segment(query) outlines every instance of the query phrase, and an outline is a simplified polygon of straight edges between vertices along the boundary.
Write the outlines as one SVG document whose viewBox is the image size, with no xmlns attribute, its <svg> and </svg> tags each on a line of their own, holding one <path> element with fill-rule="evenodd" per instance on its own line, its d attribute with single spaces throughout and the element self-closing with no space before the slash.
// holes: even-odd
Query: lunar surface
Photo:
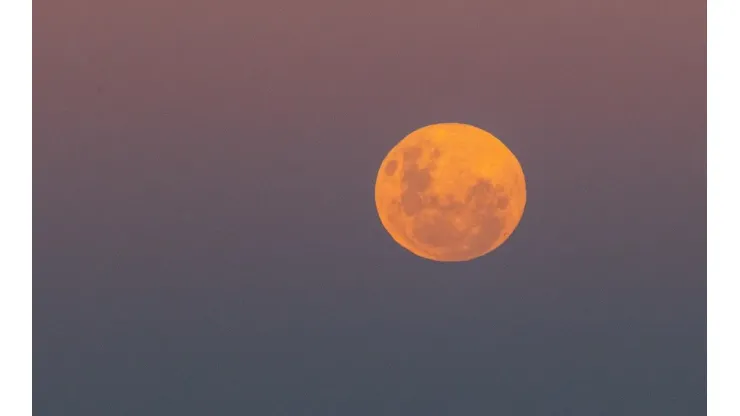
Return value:
<svg viewBox="0 0 740 416">
<path fill-rule="evenodd" d="M 526 191 L 524 174 L 516 157 L 502 142 L 488 132 L 470 125 L 453 123 L 444 123 L 423 127 L 409 134 L 394 147 L 383 160 L 376 179 L 375 192 L 376 207 L 382 224 L 397 243 L 418 256 L 431 260 L 451 262 L 470 260 L 491 252 L 506 241 L 520 222 L 526 203 Z"/>
</svg>

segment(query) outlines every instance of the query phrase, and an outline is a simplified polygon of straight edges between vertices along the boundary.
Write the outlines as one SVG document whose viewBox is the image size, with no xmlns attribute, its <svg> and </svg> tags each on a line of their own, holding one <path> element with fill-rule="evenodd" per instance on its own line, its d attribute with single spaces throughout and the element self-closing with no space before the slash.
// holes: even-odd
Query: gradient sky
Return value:
<svg viewBox="0 0 740 416">
<path fill-rule="evenodd" d="M 694 416 L 706 413 L 706 3 L 686 0 L 526 0 L 238 1 L 128 0 L 39 0 L 34 3 L 34 409 L 38 415 L 343 415 L 441 415 Z M 395 244 L 378 220 L 373 199 L 375 174 L 386 152 L 410 131 L 427 124 L 451 121 L 474 124 L 498 136 L 519 158 L 528 182 L 528 205 L 517 232 L 493 254 L 468 263 L 440 264 L 417 258 Z"/>
</svg>

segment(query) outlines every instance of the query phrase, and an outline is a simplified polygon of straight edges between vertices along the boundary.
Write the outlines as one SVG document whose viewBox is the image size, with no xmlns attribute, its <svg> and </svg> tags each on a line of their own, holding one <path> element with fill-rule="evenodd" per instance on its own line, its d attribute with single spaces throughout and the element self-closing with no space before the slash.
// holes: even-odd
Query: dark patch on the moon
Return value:
<svg viewBox="0 0 740 416">
<path fill-rule="evenodd" d="M 385 167 L 385 174 L 389 176 L 393 175 L 397 169 L 398 165 L 398 161 L 394 160 L 388 162 Z"/>
<path fill-rule="evenodd" d="M 457 260 L 476 257 L 490 250 L 493 243 L 498 240 L 503 230 L 504 225 L 494 209 L 476 209 L 472 212 L 463 203 L 451 208 L 436 208 L 425 206 L 430 209 L 439 209 L 436 214 L 432 213 L 430 218 L 418 217 L 414 220 L 412 230 L 414 238 L 422 244 L 434 247 L 439 250 L 439 255 L 444 259 L 453 259 Z M 456 218 L 460 218 L 468 224 L 466 227 L 460 228 L 453 223 Z"/>
<path fill-rule="evenodd" d="M 451 194 L 447 194 L 443 196 L 439 206 L 442 210 L 451 208 L 457 204 L 458 204 L 455 200 L 455 196 Z"/>
<path fill-rule="evenodd" d="M 466 203 L 471 204 L 477 207 L 487 205 L 495 194 L 494 188 L 490 181 L 479 179 L 477 183 L 468 189 L 466 197 Z"/>
<path fill-rule="evenodd" d="M 498 209 L 504 210 L 508 207 L 510 200 L 509 195 L 505 192 L 505 188 L 500 184 L 496 184 L 494 188 L 496 195 L 497 201 L 497 205 Z"/>
<path fill-rule="evenodd" d="M 424 206 L 422 197 L 419 193 L 415 193 L 405 192 L 401 198 L 401 205 L 403 210 L 406 215 L 412 216 L 419 212 Z"/>
<path fill-rule="evenodd" d="M 465 234 L 460 232 L 448 218 L 440 215 L 430 221 L 415 221 L 413 225 L 413 233 L 417 240 L 437 248 L 454 247 L 459 247 L 465 238 Z"/>
<path fill-rule="evenodd" d="M 510 202 L 502 186 L 493 184 L 487 180 L 481 179 L 469 188 L 463 200 L 456 200 L 454 195 L 429 195 L 429 188 L 432 182 L 431 174 L 436 168 L 436 161 L 440 156 L 439 149 L 433 148 L 430 154 L 430 162 L 422 168 L 419 164 L 423 151 L 423 147 L 412 147 L 404 150 L 401 179 L 402 193 L 399 200 L 394 201 L 405 215 L 412 218 L 411 239 L 420 243 L 419 249 L 424 250 L 424 246 L 436 248 L 434 256 L 442 259 L 457 260 L 472 258 L 483 254 L 491 249 L 493 243 L 498 240 L 503 231 L 504 225 L 499 209 L 505 209 Z M 386 167 L 386 174 L 390 170 L 391 161 Z M 393 171 L 399 167 L 394 165 Z"/>
<path fill-rule="evenodd" d="M 428 188 L 431 182 L 431 175 L 429 169 L 419 169 L 415 166 L 410 167 L 405 165 L 405 168 L 402 177 L 402 183 L 407 191 L 408 192 L 422 192 Z"/>
<path fill-rule="evenodd" d="M 404 165 L 415 164 L 422 154 L 423 150 L 419 147 L 411 147 L 404 150 L 403 155 L 403 159 Z"/>
<path fill-rule="evenodd" d="M 433 164 L 423 169 L 418 166 L 418 160 L 421 156 L 423 151 L 420 147 L 413 147 L 405 150 L 403 156 L 404 161 L 403 166 L 403 171 L 401 179 L 403 192 L 401 196 L 401 204 L 402 208 L 407 215 L 413 215 L 419 212 L 424 206 L 426 201 L 423 200 L 423 194 L 431 183 L 431 174 L 430 169 L 434 168 Z"/>
<path fill-rule="evenodd" d="M 509 197 L 504 191 L 504 187 L 499 184 L 493 186 L 489 180 L 480 179 L 476 184 L 469 189 L 466 198 L 466 203 L 469 203 L 479 207 L 486 206 L 493 206 L 502 210 L 507 208 L 510 201 Z"/>
<path fill-rule="evenodd" d="M 479 228 L 476 232 L 471 234 L 468 243 L 471 251 L 478 253 L 482 253 L 489 249 L 492 243 L 498 240 L 503 230 L 503 223 L 493 210 L 488 210 L 484 213 L 477 213 Z"/>
</svg>

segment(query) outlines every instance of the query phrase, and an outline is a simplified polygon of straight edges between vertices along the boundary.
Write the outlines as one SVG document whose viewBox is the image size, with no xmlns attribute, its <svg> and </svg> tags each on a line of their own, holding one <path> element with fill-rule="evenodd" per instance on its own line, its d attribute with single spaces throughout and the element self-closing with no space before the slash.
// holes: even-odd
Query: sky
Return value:
<svg viewBox="0 0 740 416">
<path fill-rule="evenodd" d="M 706 4 L 689 0 L 558 1 L 441 0 L 313 1 L 40 0 L 34 3 L 33 52 L 34 411 L 39 415 L 485 415 L 700 415 L 706 409 Z M 384 231 L 374 207 L 374 180 L 384 155 L 410 131 L 435 122 L 467 122 L 493 133 L 517 155 L 527 179 L 527 206 L 520 225 L 506 243 L 487 256 L 465 263 L 431 263 L 404 250 Z"/>
</svg>

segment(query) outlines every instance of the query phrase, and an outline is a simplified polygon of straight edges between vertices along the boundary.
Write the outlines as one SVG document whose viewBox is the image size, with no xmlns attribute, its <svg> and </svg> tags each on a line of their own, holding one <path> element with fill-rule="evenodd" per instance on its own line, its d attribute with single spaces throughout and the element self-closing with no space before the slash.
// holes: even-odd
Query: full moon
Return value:
<svg viewBox="0 0 740 416">
<path fill-rule="evenodd" d="M 526 203 L 526 190 L 524 174 L 518 159 L 502 142 L 491 134 L 475 126 L 456 123 L 443 123 L 426 126 L 412 132 L 391 149 L 380 166 L 375 185 L 375 203 L 381 222 L 393 239 L 401 246 L 420 257 L 436 261 L 455 262 L 471 260 L 491 252 L 507 240 L 520 222 Z"/>
</svg>

